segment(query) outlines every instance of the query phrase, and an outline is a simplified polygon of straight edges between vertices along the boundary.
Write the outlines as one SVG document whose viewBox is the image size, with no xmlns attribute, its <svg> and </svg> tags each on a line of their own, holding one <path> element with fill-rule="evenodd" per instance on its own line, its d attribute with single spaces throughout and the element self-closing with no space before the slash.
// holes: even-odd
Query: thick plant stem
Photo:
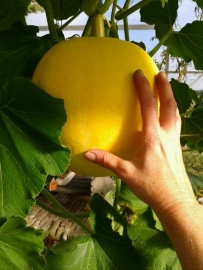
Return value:
<svg viewBox="0 0 203 270">
<path fill-rule="evenodd" d="M 65 218 L 69 218 L 69 216 L 64 213 L 62 213 L 51 208 L 41 202 L 37 200 L 36 199 L 36 204 L 40 206 L 42 208 L 48 212 L 60 217 Z M 86 212 L 88 213 L 75 213 L 71 215 L 74 215 L 74 217 L 79 218 L 88 218 L 90 216 L 90 212 Z"/>
<path fill-rule="evenodd" d="M 126 16 L 123 20 L 124 25 L 124 29 L 125 39 L 126 41 L 130 41 L 129 30 L 128 23 L 128 19 Z M 124 7 L 124 9 L 128 9 L 130 2 L 130 0 L 126 0 Z"/>
<path fill-rule="evenodd" d="M 46 14 L 48 26 L 51 38 L 51 39 L 57 43 L 59 43 L 60 42 L 57 32 L 54 22 L 54 19 L 53 12 L 50 0 L 44 0 L 44 6 Z"/>
<path fill-rule="evenodd" d="M 111 15 L 111 24 L 114 24 L 115 20 L 115 15 L 116 11 L 117 3 L 118 0 L 115 0 L 113 4 Z"/>
<path fill-rule="evenodd" d="M 43 189 L 42 192 L 43 195 L 60 211 L 65 214 L 67 218 L 68 218 L 74 222 L 79 226 L 85 231 L 89 234 L 92 235 L 93 233 L 88 227 L 77 219 L 74 215 L 70 213 L 56 200 L 55 199 L 46 189 Z"/>
<path fill-rule="evenodd" d="M 120 11 L 116 14 L 115 18 L 118 20 L 119 20 L 123 19 L 137 10 L 141 8 L 146 5 L 152 1 L 155 1 L 153 0 L 143 0 L 141 1 L 130 8 L 126 10 L 122 11 Z"/>
<path fill-rule="evenodd" d="M 102 13 L 102 15 L 107 12 L 107 11 L 111 5 L 112 4 L 114 3 L 114 0 L 106 0 L 105 3 L 101 6 L 102 7 L 98 9 L 100 10 L 98 10 L 101 15 Z"/>
<path fill-rule="evenodd" d="M 117 26 L 115 22 L 115 16 L 117 5 L 117 0 L 114 0 L 111 13 L 111 23 L 110 21 L 111 25 L 111 30 L 115 38 L 119 38 L 117 28 Z"/>
<path fill-rule="evenodd" d="M 170 31 L 165 35 L 164 36 L 154 48 L 149 52 L 149 56 L 151 57 L 154 56 L 154 55 L 160 48 L 168 38 L 171 34 L 171 31 Z"/>
<path fill-rule="evenodd" d="M 116 179 L 116 185 L 115 196 L 114 200 L 113 207 L 117 212 L 118 209 L 118 199 L 120 191 L 121 183 L 121 179 L 117 178 Z"/>
<path fill-rule="evenodd" d="M 92 36 L 99 37 L 103 37 L 105 36 L 104 31 L 104 26 L 103 15 L 99 14 L 98 14 L 91 16 L 92 32 Z"/>
<path fill-rule="evenodd" d="M 68 25 L 77 17 L 81 14 L 82 11 L 80 10 L 66 22 L 60 27 L 56 29 L 58 30 L 56 31 L 61 31 Z"/>
<path fill-rule="evenodd" d="M 130 41 L 129 30 L 128 25 L 128 21 L 127 17 L 123 19 L 124 27 L 125 39 L 126 41 Z"/>
<path fill-rule="evenodd" d="M 82 35 L 82 37 L 86 37 L 90 36 L 90 35 L 92 31 L 92 27 L 91 18 L 89 17 L 84 29 Z"/>
<path fill-rule="evenodd" d="M 124 10 L 128 9 L 130 4 L 131 0 L 126 0 L 126 1 L 123 8 Z"/>
</svg>

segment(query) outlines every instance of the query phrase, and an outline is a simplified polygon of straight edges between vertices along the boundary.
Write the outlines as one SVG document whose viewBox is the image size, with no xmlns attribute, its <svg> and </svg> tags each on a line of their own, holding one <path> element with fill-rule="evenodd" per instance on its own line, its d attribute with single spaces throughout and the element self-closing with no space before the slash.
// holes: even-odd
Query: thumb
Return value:
<svg viewBox="0 0 203 270">
<path fill-rule="evenodd" d="M 103 150 L 99 150 L 95 149 L 93 150 L 91 150 L 85 153 L 85 157 L 86 159 L 95 163 L 101 166 L 110 170 L 119 177 L 122 178 L 126 176 L 127 175 L 128 161 L 124 160 L 113 154 Z"/>
</svg>

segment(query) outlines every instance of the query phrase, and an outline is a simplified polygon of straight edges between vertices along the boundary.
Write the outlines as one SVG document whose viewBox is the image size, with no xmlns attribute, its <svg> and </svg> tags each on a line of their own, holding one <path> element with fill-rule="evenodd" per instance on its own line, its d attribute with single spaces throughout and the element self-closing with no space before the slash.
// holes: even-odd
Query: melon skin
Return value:
<svg viewBox="0 0 203 270">
<path fill-rule="evenodd" d="M 90 149 L 102 149 L 110 152 L 124 159 L 131 159 L 139 152 L 141 145 L 141 140 L 142 122 L 139 103 L 136 90 L 133 81 L 133 74 L 135 70 L 141 69 L 149 81 L 152 90 L 156 96 L 157 91 L 155 81 L 155 77 L 158 72 L 158 69 L 153 61 L 145 51 L 138 46 L 129 42 L 111 38 L 91 37 L 85 37 L 81 38 L 76 38 L 61 42 L 50 49 L 43 57 L 37 66 L 32 79 L 35 84 L 54 97 L 63 99 L 67 115 L 67 121 L 63 127 L 61 138 L 60 138 L 62 145 L 67 146 L 71 149 L 72 154 L 70 164 L 68 169 L 78 174 L 86 176 L 111 176 L 115 175 L 111 171 L 89 161 L 84 158 L 84 153 Z"/>
</svg>

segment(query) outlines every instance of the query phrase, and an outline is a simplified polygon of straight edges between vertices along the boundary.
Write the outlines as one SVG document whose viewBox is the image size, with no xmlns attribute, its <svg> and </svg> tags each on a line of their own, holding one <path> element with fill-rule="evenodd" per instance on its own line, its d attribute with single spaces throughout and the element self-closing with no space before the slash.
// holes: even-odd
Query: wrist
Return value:
<svg viewBox="0 0 203 270">
<path fill-rule="evenodd" d="M 164 209 L 168 212 L 159 211 L 157 214 L 164 229 L 171 241 L 177 254 L 183 269 L 187 270 L 192 269 L 203 269 L 202 262 L 202 258 L 200 255 L 203 251 L 203 246 L 201 243 L 200 238 L 202 234 L 203 212 L 203 206 L 196 201 L 195 201 L 189 205 L 180 202 L 178 205 L 174 205 L 172 208 Z"/>
<path fill-rule="evenodd" d="M 203 210 L 203 208 L 197 201 L 195 197 L 188 200 L 178 200 L 170 202 L 165 203 L 165 205 L 158 205 L 153 208 L 154 207 L 152 207 L 162 224 L 165 228 L 165 225 L 170 223 L 173 222 L 179 223 L 179 221 L 182 222 L 186 219 L 187 221 L 190 216 L 190 218 L 194 218 L 196 217 L 195 213 L 197 212 L 197 214 L 199 209 L 201 206 Z"/>
<path fill-rule="evenodd" d="M 161 194 L 158 199 L 154 200 L 151 206 L 154 211 L 161 221 L 163 218 L 163 220 L 171 218 L 173 218 L 176 216 L 180 216 L 189 211 L 192 211 L 192 209 L 195 209 L 200 206 L 196 199 L 194 193 L 182 194 L 178 193 L 174 195 L 174 192 L 170 193 L 172 194 L 168 193 L 161 193 Z"/>
</svg>

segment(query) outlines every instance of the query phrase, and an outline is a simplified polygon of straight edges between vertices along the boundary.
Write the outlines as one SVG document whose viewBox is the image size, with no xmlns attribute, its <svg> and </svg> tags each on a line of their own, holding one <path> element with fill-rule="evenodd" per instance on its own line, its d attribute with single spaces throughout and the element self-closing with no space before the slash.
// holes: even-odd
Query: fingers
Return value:
<svg viewBox="0 0 203 270">
<path fill-rule="evenodd" d="M 159 133 L 158 132 L 160 126 L 157 105 L 157 101 L 150 87 L 148 80 L 140 70 L 137 70 L 134 74 L 134 84 L 137 91 L 141 109 L 142 120 L 143 124 L 143 137 L 145 141 L 144 144 L 147 148 L 147 144 L 149 144 L 149 147 L 152 143 L 153 145 L 154 136 Z"/>
<path fill-rule="evenodd" d="M 147 128 L 148 126 L 152 124 L 152 122 L 158 124 L 158 119 L 157 102 L 151 89 L 149 83 L 147 79 L 144 75 L 141 70 L 137 70 L 134 74 L 134 84 L 137 91 L 140 104 L 141 108 L 142 119 L 143 123 L 143 127 Z"/>
<path fill-rule="evenodd" d="M 177 121 L 177 104 L 174 98 L 172 90 L 170 84 L 167 79 L 164 72 L 160 72 L 157 76 L 156 80 L 157 84 L 159 90 L 158 91 L 160 102 L 160 126 L 166 130 L 173 128 Z"/>
<path fill-rule="evenodd" d="M 127 174 L 129 174 L 130 167 L 131 165 L 129 162 L 122 159 L 108 152 L 101 150 L 93 149 L 95 150 L 91 150 L 85 153 L 85 158 L 97 164 L 110 170 L 114 173 L 119 177 L 121 178 L 125 178 Z"/>
</svg>

